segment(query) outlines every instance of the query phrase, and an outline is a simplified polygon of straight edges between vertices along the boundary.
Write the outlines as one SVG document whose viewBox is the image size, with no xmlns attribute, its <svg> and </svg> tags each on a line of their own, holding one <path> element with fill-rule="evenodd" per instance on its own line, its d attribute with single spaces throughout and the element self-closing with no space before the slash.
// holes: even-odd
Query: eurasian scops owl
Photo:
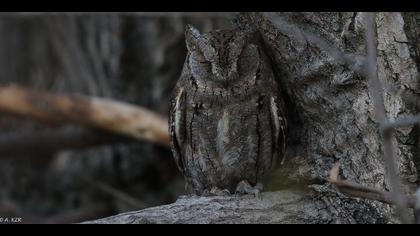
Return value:
<svg viewBox="0 0 420 236">
<path fill-rule="evenodd" d="M 171 142 L 171 147 L 175 160 L 186 181 L 188 190 L 200 195 L 208 193 L 251 193 L 258 194 L 262 189 L 262 184 L 267 175 L 276 165 L 284 154 L 286 146 L 286 121 L 279 100 L 278 86 L 269 59 L 256 39 L 256 33 L 251 31 L 231 30 L 217 30 L 207 33 L 201 33 L 193 27 L 188 25 L 185 32 L 186 44 L 188 51 L 181 76 L 176 85 L 171 97 L 169 127 Z"/>
</svg>

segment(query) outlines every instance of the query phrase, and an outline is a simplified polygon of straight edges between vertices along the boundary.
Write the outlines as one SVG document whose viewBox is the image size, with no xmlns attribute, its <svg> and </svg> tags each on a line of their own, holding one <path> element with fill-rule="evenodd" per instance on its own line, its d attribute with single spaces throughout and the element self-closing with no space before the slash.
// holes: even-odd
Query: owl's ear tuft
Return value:
<svg viewBox="0 0 420 236">
<path fill-rule="evenodd" d="M 186 45 L 188 50 L 191 51 L 193 48 L 198 47 L 198 38 L 200 37 L 200 33 L 196 28 L 191 25 L 188 24 L 186 27 L 185 31 L 185 35 Z"/>
</svg>

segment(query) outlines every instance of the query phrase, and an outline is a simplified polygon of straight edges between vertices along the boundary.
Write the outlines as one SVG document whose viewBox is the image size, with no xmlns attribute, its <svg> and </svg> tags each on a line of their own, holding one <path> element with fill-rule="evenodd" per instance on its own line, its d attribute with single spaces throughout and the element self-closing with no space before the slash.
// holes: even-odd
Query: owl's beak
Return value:
<svg viewBox="0 0 420 236">
<path fill-rule="evenodd" d="M 217 66 L 212 66 L 212 72 L 216 79 L 220 81 L 229 81 L 234 80 L 238 78 L 238 74 L 236 69 L 236 65 L 229 68 L 221 68 Z"/>
</svg>

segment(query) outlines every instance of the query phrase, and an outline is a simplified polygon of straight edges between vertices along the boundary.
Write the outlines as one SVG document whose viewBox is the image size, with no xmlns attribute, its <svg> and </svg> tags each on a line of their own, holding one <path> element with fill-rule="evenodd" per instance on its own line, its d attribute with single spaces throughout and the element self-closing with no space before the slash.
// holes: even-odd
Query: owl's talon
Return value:
<svg viewBox="0 0 420 236">
<path fill-rule="evenodd" d="M 242 182 L 239 182 L 235 191 L 236 194 L 240 196 L 242 195 L 249 194 L 253 194 L 255 197 L 256 198 L 260 200 L 262 199 L 261 193 L 263 189 L 263 185 L 261 183 L 257 183 L 254 187 L 251 186 L 248 181 L 244 180 L 240 181 Z"/>
<path fill-rule="evenodd" d="M 210 191 L 211 194 L 215 196 L 227 196 L 231 195 L 230 191 L 226 189 L 223 189 L 223 190 L 217 187 L 213 187 Z"/>
<path fill-rule="evenodd" d="M 201 194 L 201 196 L 207 197 L 212 196 L 211 192 L 207 189 L 204 189 Z"/>
</svg>

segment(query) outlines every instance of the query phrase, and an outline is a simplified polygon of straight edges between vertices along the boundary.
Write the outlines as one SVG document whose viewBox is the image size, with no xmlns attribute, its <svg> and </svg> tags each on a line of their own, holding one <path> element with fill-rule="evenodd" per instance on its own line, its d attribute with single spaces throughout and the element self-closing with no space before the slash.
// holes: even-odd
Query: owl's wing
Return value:
<svg viewBox="0 0 420 236">
<path fill-rule="evenodd" d="M 286 133 L 287 125 L 283 110 L 278 100 L 278 96 L 274 95 L 273 94 L 270 98 L 270 107 L 272 123 L 274 127 L 273 127 L 274 149 L 273 155 L 275 155 L 272 159 L 276 160 L 281 157 L 281 163 L 283 163 L 285 157 L 286 145 Z"/>
<path fill-rule="evenodd" d="M 169 126 L 170 143 L 174 158 L 179 169 L 183 174 L 185 167 L 183 161 L 183 153 L 182 149 L 185 138 L 185 97 L 184 88 L 177 85 L 173 92 L 172 98 L 170 103 Z"/>
</svg>

